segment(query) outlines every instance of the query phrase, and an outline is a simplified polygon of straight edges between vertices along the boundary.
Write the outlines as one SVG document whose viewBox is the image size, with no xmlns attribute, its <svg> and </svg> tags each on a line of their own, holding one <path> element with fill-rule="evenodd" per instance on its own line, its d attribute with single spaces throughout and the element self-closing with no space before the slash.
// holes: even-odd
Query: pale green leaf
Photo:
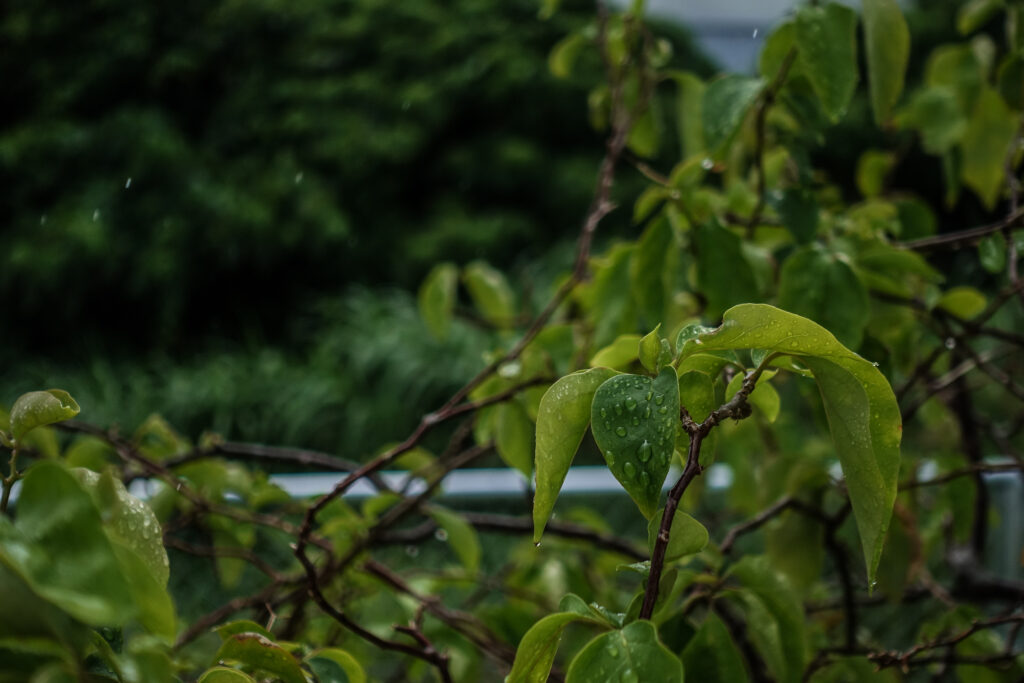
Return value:
<svg viewBox="0 0 1024 683">
<path fill-rule="evenodd" d="M 677 88 L 677 101 L 676 105 L 677 117 L 676 123 L 681 146 L 680 158 L 689 158 L 704 152 L 705 148 L 702 113 L 704 96 L 706 87 L 703 81 L 697 76 L 689 72 L 679 72 L 675 77 Z"/>
<path fill-rule="evenodd" d="M 499 455 L 505 463 L 521 472 L 528 479 L 532 476 L 534 447 L 533 443 L 535 427 L 523 406 L 517 401 L 507 401 L 496 406 L 494 429 L 495 445 Z"/>
<path fill-rule="evenodd" d="M 687 344 L 681 352 L 684 356 L 699 351 L 751 348 L 798 356 L 801 363 L 811 370 L 819 386 L 860 534 L 869 578 L 874 579 L 895 499 L 900 462 L 899 447 L 902 431 L 899 408 L 889 383 L 874 365 L 843 346 L 826 329 L 807 319 L 764 304 L 743 304 L 727 311 L 722 324 L 717 330 Z"/>
<path fill-rule="evenodd" d="M 599 350 L 590 361 L 589 365 L 593 368 L 601 367 L 619 369 L 624 369 L 638 359 L 638 345 L 641 339 L 640 335 L 634 334 L 626 334 L 618 337 L 609 345 Z"/>
<path fill-rule="evenodd" d="M 557 649 L 565 629 L 572 622 L 584 620 L 579 614 L 572 612 L 562 612 L 549 615 L 536 622 L 524 635 L 518 646 L 511 671 L 506 679 L 506 683 L 545 683 L 548 679 Z"/>
<path fill-rule="evenodd" d="M 198 679 L 198 683 L 256 683 L 254 679 L 243 672 L 233 669 L 225 667 L 217 667 L 207 671 Z"/>
<path fill-rule="evenodd" d="M 679 417 L 678 380 L 674 369 L 669 367 L 662 370 L 656 378 L 636 375 L 619 375 L 611 378 L 601 385 L 594 396 L 591 414 L 594 438 L 611 471 L 647 518 L 655 514 L 663 483 L 667 474 L 675 444 L 676 428 Z"/>
<path fill-rule="evenodd" d="M 665 562 L 672 562 L 683 557 L 697 553 L 706 547 L 709 539 L 709 535 L 706 527 L 687 513 L 677 509 L 673 518 L 670 529 L 669 542 L 666 549 Z M 659 513 L 651 518 L 648 525 L 648 547 L 652 552 L 661 526 L 663 510 L 659 510 Z"/>
<path fill-rule="evenodd" d="M 535 459 L 536 487 L 533 512 L 534 528 L 534 542 L 539 542 L 569 468 L 591 420 L 591 405 L 597 388 L 616 373 L 608 368 L 592 368 L 563 377 L 550 387 L 541 399 L 536 428 L 536 455 Z"/>
<path fill-rule="evenodd" d="M 22 395 L 15 402 L 10 411 L 10 427 L 14 439 L 19 440 L 34 428 L 59 422 L 72 418 L 80 412 L 80 408 L 76 401 L 65 391 L 57 389 L 30 392 Z"/>
<path fill-rule="evenodd" d="M 748 401 L 754 408 L 759 413 L 770 423 L 776 421 L 781 405 L 780 398 L 777 392 L 769 382 L 768 371 L 761 377 L 748 397 Z M 744 373 L 737 373 L 726 387 L 725 398 L 728 402 L 739 390 L 745 378 Z"/>
<path fill-rule="evenodd" d="M 896 0 L 863 0 L 863 15 L 868 76 L 873 114 L 877 124 L 881 126 L 888 120 L 892 108 L 898 100 L 903 88 L 910 47 L 910 37 L 905 18 Z"/>
<path fill-rule="evenodd" d="M 475 529 L 460 515 L 444 508 L 437 506 L 431 506 L 428 512 L 438 525 L 447 532 L 447 542 L 468 572 L 475 573 L 479 568 L 481 553 L 481 548 L 479 539 Z"/>
<path fill-rule="evenodd" d="M 957 14 L 956 24 L 958 32 L 964 35 L 970 34 L 982 26 L 997 12 L 1005 6 L 1005 0 L 967 0 L 960 8 Z"/>
<path fill-rule="evenodd" d="M 422 283 L 418 293 L 418 304 L 420 314 L 429 331 L 438 339 L 446 338 L 450 329 L 456 298 L 456 291 L 458 279 L 457 267 L 450 263 L 440 263 L 433 268 Z"/>
<path fill-rule="evenodd" d="M 965 286 L 959 286 L 951 289 L 944 293 L 937 303 L 938 307 L 963 319 L 970 319 L 978 315 L 986 308 L 987 302 L 985 295 L 973 287 Z"/>
<path fill-rule="evenodd" d="M 577 58 L 582 50 L 590 42 L 580 33 L 572 33 L 561 40 L 552 48 L 548 58 L 548 66 L 551 73 L 557 78 L 564 79 L 570 76 Z"/>
<path fill-rule="evenodd" d="M 510 325 L 515 316 L 515 299 L 512 291 L 503 274 L 482 261 L 476 261 L 467 265 L 463 271 L 463 280 L 476 308 L 487 321 L 499 327 L 505 327 Z"/>
<path fill-rule="evenodd" d="M 962 178 L 965 184 L 976 192 L 987 208 L 992 209 L 1005 183 L 1005 160 L 1007 151 L 1017 132 L 1018 121 L 998 93 L 989 88 L 984 88 L 977 101 L 962 143 L 963 155 Z"/>
<path fill-rule="evenodd" d="M 658 370 L 658 360 L 661 353 L 661 339 L 659 335 L 660 323 L 654 329 L 640 340 L 638 348 L 638 357 L 644 368 L 653 373 Z"/>
</svg>

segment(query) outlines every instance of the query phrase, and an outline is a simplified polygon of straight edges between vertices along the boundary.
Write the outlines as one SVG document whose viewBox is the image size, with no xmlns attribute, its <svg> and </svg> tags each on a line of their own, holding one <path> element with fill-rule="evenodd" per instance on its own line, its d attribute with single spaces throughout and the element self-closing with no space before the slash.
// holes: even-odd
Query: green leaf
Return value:
<svg viewBox="0 0 1024 683">
<path fill-rule="evenodd" d="M 647 518 L 655 514 L 663 483 L 667 474 L 675 443 L 675 432 L 679 414 L 678 382 L 675 370 L 670 367 L 662 370 L 656 378 L 634 375 L 620 375 L 610 378 L 599 387 L 594 397 L 591 413 L 594 438 L 612 472 Z"/>
<path fill-rule="evenodd" d="M 620 681 L 624 683 L 638 683 L 642 681 L 656 681 L 660 683 L 683 683 L 683 664 L 659 640 L 654 626 L 649 620 L 637 620 L 620 629 L 595 637 L 571 662 L 566 677 L 566 683 L 592 683 L 596 681 Z"/>
<path fill-rule="evenodd" d="M 222 642 L 234 635 L 242 633 L 256 633 L 272 640 L 274 637 L 272 633 L 256 622 L 244 619 L 240 619 L 217 626 L 214 630 L 220 637 Z"/>
<path fill-rule="evenodd" d="M 622 370 L 626 368 L 638 359 L 638 345 L 641 339 L 640 335 L 634 334 L 619 335 L 611 344 L 599 350 L 590 361 L 589 365 L 593 368 L 601 367 L 618 369 Z"/>
<path fill-rule="evenodd" d="M 535 427 L 526 411 L 518 401 L 507 401 L 496 406 L 495 423 L 495 442 L 498 454 L 505 463 L 521 472 L 528 479 L 532 477 L 534 447 L 533 442 Z"/>
<path fill-rule="evenodd" d="M 1007 150 L 1015 137 L 1018 125 L 1017 120 L 998 93 L 987 87 L 981 91 L 963 139 L 963 164 L 961 173 L 964 183 L 975 191 L 988 209 L 992 209 L 1005 183 L 1005 171 L 1004 166 Z"/>
<path fill-rule="evenodd" d="M 715 331 L 687 344 L 680 352 L 684 356 L 700 351 L 754 348 L 796 356 L 811 370 L 819 386 L 834 441 L 845 477 L 863 548 L 869 581 L 874 579 L 895 499 L 900 460 L 899 447 L 902 431 L 899 408 L 889 383 L 874 365 L 843 346 L 826 329 L 807 319 L 764 304 L 743 304 L 727 311 L 722 325 Z"/>
<path fill-rule="evenodd" d="M 955 90 L 945 86 L 935 86 L 921 89 L 915 93 L 906 106 L 897 116 L 896 121 L 902 127 L 915 129 L 919 132 L 924 150 L 932 154 L 940 155 L 950 150 L 961 140 L 967 128 L 967 120 L 962 112 Z"/>
<path fill-rule="evenodd" d="M 846 346 L 856 348 L 860 345 L 870 313 L 868 296 L 866 290 L 848 263 L 818 246 L 811 245 L 794 251 L 784 262 L 780 276 L 778 302 L 779 307 L 815 321 L 827 328 Z"/>
<path fill-rule="evenodd" d="M 925 76 L 926 84 L 931 87 L 942 86 L 954 92 L 962 111 L 970 113 L 976 101 L 981 88 L 986 78 L 983 67 L 969 44 L 950 44 L 941 46 L 933 50 L 928 59 Z"/>
<path fill-rule="evenodd" d="M 682 658 L 689 680 L 701 683 L 746 683 L 749 679 L 743 663 L 743 657 L 734 643 L 726 627 L 713 612 L 709 612 L 699 630 L 687 644 L 682 654 Z"/>
<path fill-rule="evenodd" d="M 40 461 L 30 468 L 23 479 L 18 505 L 17 524 L 12 526 L 0 524 L 0 561 L 19 574 L 37 594 L 65 610 L 76 618 L 90 625 L 122 625 L 135 614 L 128 582 L 123 575 L 111 544 L 102 526 L 100 515 L 89 496 L 72 474 L 55 461 Z"/>
<path fill-rule="evenodd" d="M 706 317 L 716 318 L 727 308 L 733 305 L 758 298 L 757 282 L 743 251 L 741 239 L 734 233 L 715 222 L 696 227 L 694 238 L 694 245 L 697 251 L 697 274 L 700 290 L 707 299 Z"/>
<path fill-rule="evenodd" d="M 34 428 L 59 422 L 72 418 L 80 412 L 80 408 L 76 401 L 65 391 L 57 389 L 30 392 L 22 395 L 15 402 L 10 411 L 10 426 L 13 437 L 16 441 L 20 439 Z"/>
<path fill-rule="evenodd" d="M 956 22 L 958 32 L 964 35 L 970 34 L 982 26 L 997 12 L 1005 6 L 1005 0 L 968 0 L 958 11 Z"/>
<path fill-rule="evenodd" d="M 997 74 L 997 86 L 1000 94 L 1009 107 L 1018 111 L 1024 110 L 1024 54 L 1015 53 L 1006 56 L 1000 65 Z M 1024 13 L 1024 7 L 1021 12 Z"/>
<path fill-rule="evenodd" d="M 676 121 L 680 143 L 682 147 L 680 157 L 684 159 L 692 157 L 705 151 L 703 124 L 703 100 L 706 87 L 703 81 L 693 73 L 687 72 L 681 72 L 674 75 L 677 86 Z"/>
<path fill-rule="evenodd" d="M 422 283 L 418 293 L 418 301 L 419 311 L 428 329 L 435 338 L 444 339 L 449 335 L 456 299 L 456 291 L 458 279 L 458 272 L 456 266 L 450 263 L 440 263 L 433 268 Z"/>
<path fill-rule="evenodd" d="M 366 674 L 361 664 L 348 652 L 339 648 L 327 648 L 312 652 L 305 659 L 316 675 L 319 683 L 366 683 Z"/>
<path fill-rule="evenodd" d="M 903 88 L 910 47 L 910 37 L 905 18 L 896 0 L 863 0 L 863 16 L 867 64 L 872 108 L 876 124 L 881 125 L 887 122 L 892 108 L 898 100 Z"/>
<path fill-rule="evenodd" d="M 778 577 L 764 556 L 747 556 L 730 569 L 729 575 L 739 580 L 746 589 L 739 594 L 745 604 L 748 617 L 748 631 L 759 646 L 771 672 L 780 683 L 796 683 L 801 680 L 806 660 L 805 624 L 802 606 L 787 583 Z M 757 618 L 749 618 L 752 613 Z"/>
<path fill-rule="evenodd" d="M 549 54 L 548 65 L 550 72 L 557 78 L 564 79 L 570 76 L 577 58 L 581 51 L 590 42 L 580 33 L 572 33 L 564 38 L 555 45 Z"/>
<path fill-rule="evenodd" d="M 428 512 L 438 525 L 448 533 L 448 543 L 468 572 L 473 573 L 478 572 L 481 556 L 481 548 L 479 539 L 475 529 L 460 515 L 444 508 L 437 506 L 431 506 Z"/>
<path fill-rule="evenodd" d="M 627 145 L 632 152 L 641 158 L 653 157 L 658 151 L 659 137 L 657 121 L 653 107 L 654 101 L 636 118 L 629 130 Z"/>
<path fill-rule="evenodd" d="M 506 679 L 506 683 L 545 683 L 548 679 L 557 649 L 565 629 L 572 622 L 586 620 L 574 612 L 562 612 L 549 615 L 536 622 L 524 635 L 518 646 L 511 671 Z"/>
<path fill-rule="evenodd" d="M 708 532 L 704 525 L 685 512 L 677 509 L 671 524 L 669 542 L 666 549 L 665 562 L 672 562 L 685 556 L 698 553 L 706 547 L 709 539 Z M 651 518 L 648 525 L 648 546 L 652 553 L 660 529 L 663 510 L 659 510 L 659 514 Z"/>
<path fill-rule="evenodd" d="M 264 636 L 256 633 L 243 633 L 233 635 L 222 644 L 215 656 L 215 661 L 230 660 L 237 661 L 250 670 L 269 673 L 284 683 L 308 683 L 297 659 L 280 646 Z"/>
<path fill-rule="evenodd" d="M 721 366 L 716 364 L 710 373 L 694 370 L 685 371 L 683 366 L 691 363 L 682 363 L 680 369 L 679 380 L 680 402 L 695 422 L 703 422 L 718 405 L 716 398 L 713 379 L 721 370 Z M 717 430 L 712 430 L 704 440 L 698 460 L 702 466 L 708 466 L 713 462 L 718 435 Z M 689 446 L 690 436 L 684 432 L 680 432 L 677 438 L 681 452 L 686 452 Z M 714 358 L 711 356 L 695 355 L 688 357 L 688 361 L 703 358 Z"/>
<path fill-rule="evenodd" d="M 257 683 L 254 679 L 243 672 L 233 669 L 225 667 L 217 667 L 207 671 L 199 678 L 198 683 Z"/>
<path fill-rule="evenodd" d="M 944 293 L 937 304 L 938 307 L 963 319 L 971 319 L 985 310 L 987 303 L 986 297 L 975 288 L 967 286 L 959 286 L 951 289 Z"/>
<path fill-rule="evenodd" d="M 107 470 L 101 475 L 84 468 L 71 471 L 92 497 L 103 518 L 105 527 L 113 538 L 118 539 L 136 553 L 160 588 L 166 587 L 169 579 L 169 562 L 162 538 L 162 528 L 153 511 L 143 502 L 129 493 L 120 480 L 114 476 L 114 470 Z"/>
<path fill-rule="evenodd" d="M 152 633 L 161 637 L 170 643 L 176 635 L 176 619 L 174 605 L 165 585 L 160 583 L 134 546 L 126 541 L 112 537 L 111 542 L 121 572 L 128 584 L 130 595 L 138 611 L 138 618 L 141 624 Z"/>
<path fill-rule="evenodd" d="M 798 244 L 806 244 L 812 242 L 817 234 L 820 208 L 812 192 L 803 188 L 788 188 L 779 195 L 774 197 L 772 203 L 783 224 L 793 236 Z"/>
<path fill-rule="evenodd" d="M 463 280 L 476 308 L 487 321 L 499 327 L 509 327 L 515 316 L 515 300 L 511 289 L 503 274 L 489 265 L 481 261 L 475 261 L 464 267 Z"/>
<path fill-rule="evenodd" d="M 534 543 L 539 542 L 569 468 L 583 438 L 591 417 L 591 405 L 598 387 L 615 374 L 614 370 L 603 368 L 594 368 L 574 373 L 560 379 L 550 387 L 541 399 L 536 428 L 536 455 L 535 459 L 536 487 L 533 512 L 534 528 Z"/>
<path fill-rule="evenodd" d="M 856 49 L 856 35 L 857 15 L 853 10 L 833 2 L 828 2 L 821 6 L 804 5 L 796 14 L 796 40 L 798 47 L 801 70 L 806 74 L 826 113 L 833 121 L 837 121 L 845 112 L 856 87 L 858 79 Z"/>
<path fill-rule="evenodd" d="M 979 259 L 983 267 L 990 273 L 1000 273 L 1006 268 L 1007 262 L 1006 258 L 1007 247 L 1006 242 L 1002 235 L 997 233 L 985 237 L 980 240 L 978 245 Z"/>
<path fill-rule="evenodd" d="M 630 282 L 637 304 L 638 310 L 648 324 L 652 325 L 661 321 L 665 311 L 667 298 L 670 294 L 666 285 L 666 261 L 670 250 L 674 248 L 671 226 L 665 218 L 658 218 L 648 226 L 639 240 L 630 262 Z"/>
<path fill-rule="evenodd" d="M 653 331 L 646 335 L 640 340 L 638 350 L 638 357 L 644 368 L 653 373 L 659 371 L 658 362 L 659 357 L 661 354 L 661 339 L 659 335 L 660 322 Z"/>
<path fill-rule="evenodd" d="M 708 152 L 714 156 L 720 157 L 736 135 L 744 119 L 760 93 L 763 86 L 763 80 L 733 74 L 722 77 L 713 81 L 706 87 L 702 102 L 703 135 Z"/>
<path fill-rule="evenodd" d="M 859 158 L 857 167 L 856 180 L 858 188 L 866 198 L 872 198 L 878 196 L 884 188 L 885 180 L 895 163 L 896 159 L 895 154 L 878 150 L 867 150 Z"/>
</svg>

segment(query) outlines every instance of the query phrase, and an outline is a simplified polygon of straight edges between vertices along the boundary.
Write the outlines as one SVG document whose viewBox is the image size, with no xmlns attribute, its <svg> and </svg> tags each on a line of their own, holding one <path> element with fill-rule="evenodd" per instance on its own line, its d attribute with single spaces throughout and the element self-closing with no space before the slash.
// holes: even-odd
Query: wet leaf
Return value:
<svg viewBox="0 0 1024 683">
<path fill-rule="evenodd" d="M 265 672 L 271 674 L 284 683 L 308 683 L 307 679 L 295 657 L 266 637 L 256 633 L 234 634 L 222 644 L 215 656 L 215 661 L 228 660 L 237 661 L 247 668 L 255 672 Z"/>
<path fill-rule="evenodd" d="M 704 549 L 707 545 L 709 537 L 706 527 L 687 513 L 677 509 L 673 518 L 671 525 L 668 545 L 666 549 L 665 562 L 672 562 L 685 556 L 697 553 Z M 648 526 L 648 547 L 652 552 L 661 526 L 663 510 L 659 510 L 657 514 L 650 519 Z"/>
<path fill-rule="evenodd" d="M 827 2 L 820 6 L 804 5 L 796 14 L 796 40 L 799 50 L 799 62 L 801 69 L 806 75 L 828 116 L 835 122 L 844 115 L 858 81 L 855 31 L 857 23 L 857 15 L 853 10 L 833 2 Z"/>
<path fill-rule="evenodd" d="M 19 440 L 29 432 L 37 427 L 56 423 L 72 418 L 80 412 L 80 408 L 76 401 L 65 391 L 57 389 L 30 392 L 22 395 L 15 402 L 10 411 L 10 426 L 14 440 Z"/>
<path fill-rule="evenodd" d="M 591 683 L 597 681 L 615 681 L 623 683 L 637 683 L 651 681 L 662 683 L 683 683 L 683 664 L 659 641 L 654 624 L 646 620 L 637 620 L 622 628 L 594 638 L 571 662 L 566 677 L 566 683 Z"/>
</svg>

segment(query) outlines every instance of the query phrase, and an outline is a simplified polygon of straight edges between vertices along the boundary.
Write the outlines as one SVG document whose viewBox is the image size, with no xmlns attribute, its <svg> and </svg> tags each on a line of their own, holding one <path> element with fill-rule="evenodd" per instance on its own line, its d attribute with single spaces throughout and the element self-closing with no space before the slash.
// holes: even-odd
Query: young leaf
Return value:
<svg viewBox="0 0 1024 683">
<path fill-rule="evenodd" d="M 873 113 L 876 123 L 880 126 L 887 122 L 893 105 L 897 102 L 902 91 L 909 54 L 910 42 L 909 31 L 901 10 L 896 0 L 863 0 L 863 15 L 869 86 Z"/>
<path fill-rule="evenodd" d="M 481 548 L 478 536 L 475 529 L 461 516 L 449 510 L 436 506 L 431 506 L 428 512 L 438 525 L 447 532 L 449 544 L 467 571 L 474 574 L 479 568 L 481 553 Z"/>
<path fill-rule="evenodd" d="M 796 18 L 796 40 L 799 51 L 799 63 L 828 115 L 834 122 L 844 114 L 855 89 L 858 78 L 856 52 L 856 34 L 857 15 L 853 10 L 833 2 L 828 2 L 821 6 L 804 5 L 798 12 Z"/>
<path fill-rule="evenodd" d="M 440 340 L 446 338 L 449 332 L 455 303 L 458 274 L 456 266 L 450 263 L 442 263 L 435 266 L 426 277 L 418 292 L 418 303 L 420 314 L 432 335 Z"/>
<path fill-rule="evenodd" d="M 617 373 L 607 368 L 592 368 L 563 377 L 550 387 L 541 399 L 536 426 L 536 455 L 535 459 L 536 487 L 533 512 L 534 528 L 534 543 L 539 542 L 573 458 L 579 447 L 591 418 L 591 404 L 599 386 Z"/>
<path fill-rule="evenodd" d="M 717 330 L 687 343 L 680 353 L 684 356 L 697 351 L 756 348 L 799 357 L 801 363 L 810 369 L 818 383 L 834 441 L 845 477 L 863 548 L 869 581 L 874 579 L 895 499 L 899 467 L 899 446 L 902 429 L 899 409 L 891 387 L 875 366 L 843 346 L 829 332 L 812 321 L 764 304 L 743 304 L 725 312 L 723 323 Z"/>
<path fill-rule="evenodd" d="M 642 681 L 657 681 L 661 683 L 683 683 L 683 670 L 681 661 L 659 641 L 654 624 L 646 620 L 637 620 L 620 629 L 595 637 L 573 660 L 566 675 L 566 683 L 591 683 L 595 681 L 620 681 L 624 683 L 638 683 Z"/>
<path fill-rule="evenodd" d="M 525 634 L 519 644 L 511 671 L 506 679 L 506 683 L 546 683 L 559 643 L 566 627 L 574 621 L 591 621 L 574 612 L 561 612 L 546 616 L 535 623 Z"/>
<path fill-rule="evenodd" d="M 45 391 L 35 391 L 24 394 L 16 400 L 10 411 L 10 426 L 13 438 L 17 441 L 34 428 L 59 422 L 72 418 L 80 412 L 80 408 L 76 401 L 65 391 L 57 389 L 53 389 Z"/>
<path fill-rule="evenodd" d="M 677 510 L 672 520 L 668 545 L 666 550 L 665 561 L 670 562 L 692 554 L 698 553 L 706 547 L 709 539 L 708 531 L 701 523 L 685 512 Z M 649 547 L 652 552 L 659 532 L 662 519 L 662 509 L 658 514 L 651 518 L 648 525 L 648 541 Z"/>
<path fill-rule="evenodd" d="M 639 359 L 644 368 L 653 373 L 658 370 L 658 360 L 661 353 L 661 340 L 659 336 L 660 322 L 654 330 L 642 338 L 639 343 L 638 352 Z"/>
<path fill-rule="evenodd" d="M 243 633 L 232 636 L 222 644 L 215 656 L 215 661 L 230 660 L 237 661 L 250 670 L 267 672 L 284 683 L 308 683 L 307 679 L 295 657 L 271 640 L 257 633 Z"/>
<path fill-rule="evenodd" d="M 735 136 L 746 115 L 760 93 L 763 86 L 763 80 L 736 75 L 728 75 L 711 82 L 705 89 L 702 102 L 703 135 L 707 149 L 714 156 L 721 156 Z"/>
<path fill-rule="evenodd" d="M 656 512 L 662 485 L 667 475 L 675 443 L 675 431 L 679 416 L 679 398 L 677 377 L 673 368 L 664 368 L 655 379 L 637 375 L 618 375 L 603 383 L 594 396 L 591 414 L 594 437 L 611 471 L 648 519 Z"/>
</svg>

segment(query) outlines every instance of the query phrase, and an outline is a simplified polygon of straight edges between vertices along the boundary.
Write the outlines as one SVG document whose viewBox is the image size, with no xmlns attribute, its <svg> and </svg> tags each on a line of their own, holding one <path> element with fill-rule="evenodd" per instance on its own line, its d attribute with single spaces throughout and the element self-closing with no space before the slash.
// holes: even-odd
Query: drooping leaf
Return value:
<svg viewBox="0 0 1024 683">
<path fill-rule="evenodd" d="M 828 329 L 845 345 L 852 348 L 859 348 L 870 313 L 867 291 L 848 263 L 818 246 L 810 245 L 793 252 L 784 262 L 780 276 L 778 302 L 779 307 L 815 321 Z"/>
<path fill-rule="evenodd" d="M 549 675 L 559 643 L 566 627 L 573 622 L 587 620 L 576 612 L 561 612 L 546 616 L 535 623 L 525 634 L 517 647 L 515 659 L 511 671 L 506 679 L 506 683 L 546 683 Z"/>
<path fill-rule="evenodd" d="M 440 263 L 433 268 L 422 283 L 418 293 L 418 301 L 419 311 L 429 331 L 438 339 L 445 339 L 449 332 L 455 305 L 458 274 L 456 266 L 450 263 Z"/>
<path fill-rule="evenodd" d="M 892 108 L 898 100 L 903 88 L 910 47 L 910 37 L 905 18 L 896 0 L 863 0 L 863 15 L 868 76 L 873 114 L 876 122 L 880 126 L 887 122 Z"/>
<path fill-rule="evenodd" d="M 1005 165 L 1006 152 L 1015 136 L 1018 124 L 1017 119 L 997 92 L 989 88 L 984 88 L 979 96 L 963 139 L 963 164 L 961 172 L 964 183 L 978 194 L 987 208 L 992 209 L 1005 183 Z"/>
<path fill-rule="evenodd" d="M 532 476 L 534 447 L 533 442 L 535 427 L 526 411 L 518 401 L 507 401 L 496 406 L 495 423 L 495 444 L 499 455 L 505 463 L 521 472 L 528 479 Z"/>
<path fill-rule="evenodd" d="M 702 103 L 702 115 L 704 140 L 709 153 L 720 157 L 737 133 L 744 119 L 760 93 L 763 86 L 763 80 L 733 74 L 717 79 L 708 84 L 704 92 Z"/>
<path fill-rule="evenodd" d="M 499 327 L 509 326 L 515 317 L 515 297 L 504 275 L 483 261 L 475 261 L 465 266 L 462 277 L 466 287 L 476 308 L 487 321 Z"/>
<path fill-rule="evenodd" d="M 10 426 L 13 437 L 16 441 L 20 439 L 33 429 L 42 426 L 56 423 L 72 418 L 80 412 L 80 408 L 76 401 L 65 391 L 57 389 L 42 391 L 35 391 L 24 394 L 16 400 L 10 411 Z"/>
<path fill-rule="evenodd" d="M 688 680 L 704 683 L 744 683 L 750 680 L 743 664 L 743 658 L 722 621 L 713 612 L 709 612 L 700 628 L 686 646 L 682 654 Z"/>
<path fill-rule="evenodd" d="M 475 529 L 462 517 L 456 513 L 436 505 L 430 507 L 428 512 L 438 525 L 447 532 L 447 541 L 467 571 L 474 574 L 479 568 L 481 553 L 481 548 L 479 539 Z"/>
<path fill-rule="evenodd" d="M 127 582 L 132 600 L 137 608 L 139 621 L 148 631 L 163 638 L 170 643 L 176 635 L 176 620 L 174 604 L 164 584 L 159 582 L 134 545 L 115 537 L 110 540 L 122 574 Z"/>
<path fill-rule="evenodd" d="M 566 675 L 566 683 L 591 683 L 595 681 L 621 681 L 625 683 L 638 683 L 642 681 L 657 681 L 661 683 L 683 683 L 683 669 L 681 661 L 660 642 L 654 625 L 648 620 L 637 620 L 620 629 L 595 637 L 572 661 Z"/>
<path fill-rule="evenodd" d="M 868 577 L 873 579 L 880 557 L 895 498 L 899 467 L 899 446 L 902 430 L 899 408 L 889 383 L 873 364 L 843 346 L 826 329 L 807 319 L 764 304 L 743 304 L 727 311 L 722 324 L 717 330 L 687 343 L 681 351 L 683 356 L 700 351 L 750 348 L 763 349 L 799 357 L 801 363 L 812 371 L 820 389 L 833 438 L 846 481 L 863 548 Z"/>
<path fill-rule="evenodd" d="M 828 116 L 836 122 L 845 112 L 856 87 L 858 79 L 856 49 L 856 35 L 857 15 L 853 10 L 833 2 L 827 2 L 820 6 L 804 5 L 796 14 L 796 39 L 799 50 L 799 61 L 801 69 L 806 75 Z"/>
<path fill-rule="evenodd" d="M 710 538 L 706 527 L 687 513 L 677 509 L 673 518 L 670 529 L 669 542 L 666 549 L 665 562 L 672 562 L 685 556 L 697 553 L 705 548 Z M 648 546 L 652 553 L 659 532 L 662 519 L 662 509 L 659 513 L 651 518 L 648 525 Z"/>
<path fill-rule="evenodd" d="M 539 542 L 571 463 L 579 447 L 591 418 L 591 405 L 598 387 L 617 373 L 607 368 L 593 368 L 574 373 L 560 379 L 550 387 L 541 400 L 536 427 L 536 455 L 535 459 L 536 487 L 533 512 L 534 528 L 534 542 Z"/>
<path fill-rule="evenodd" d="M 297 659 L 283 648 L 264 636 L 256 633 L 241 633 L 232 636 L 223 642 L 215 656 L 215 661 L 230 660 L 237 661 L 252 671 L 269 673 L 284 683 L 309 683 Z"/>
<path fill-rule="evenodd" d="M 611 471 L 648 519 L 656 512 L 662 485 L 667 474 L 675 443 L 675 431 L 679 416 L 679 398 L 677 377 L 674 369 L 669 367 L 662 370 L 656 378 L 634 375 L 619 375 L 608 380 L 601 385 L 594 396 L 591 414 L 594 437 Z"/>
<path fill-rule="evenodd" d="M 316 675 L 319 683 L 366 683 L 366 674 L 361 664 L 348 652 L 339 648 L 326 648 L 310 653 L 305 660 Z"/>
</svg>

